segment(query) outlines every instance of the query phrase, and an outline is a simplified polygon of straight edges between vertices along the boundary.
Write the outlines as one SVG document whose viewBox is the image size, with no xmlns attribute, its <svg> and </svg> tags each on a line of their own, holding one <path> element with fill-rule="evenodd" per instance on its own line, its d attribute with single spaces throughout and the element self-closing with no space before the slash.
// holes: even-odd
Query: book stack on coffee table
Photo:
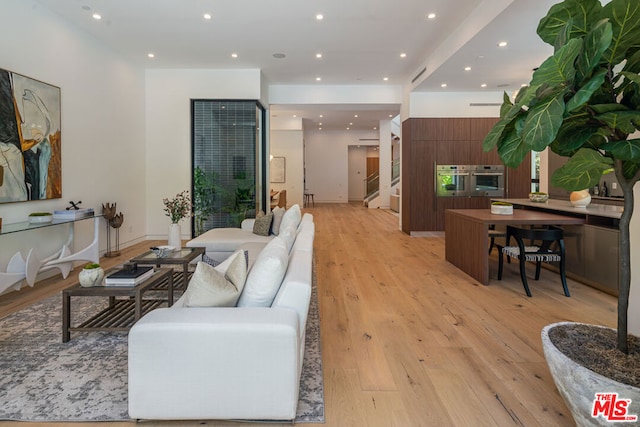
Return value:
<svg viewBox="0 0 640 427">
<path fill-rule="evenodd" d="M 106 276 L 104 282 L 105 286 L 134 286 L 154 275 L 154 268 L 149 266 L 137 266 L 132 268 L 122 268 Z"/>
</svg>

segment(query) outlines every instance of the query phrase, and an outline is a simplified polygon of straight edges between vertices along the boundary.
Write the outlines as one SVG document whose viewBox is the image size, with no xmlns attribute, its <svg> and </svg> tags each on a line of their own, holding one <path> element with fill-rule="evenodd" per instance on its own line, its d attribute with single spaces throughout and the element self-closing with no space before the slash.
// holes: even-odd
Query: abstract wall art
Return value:
<svg viewBox="0 0 640 427">
<path fill-rule="evenodd" d="M 62 194 L 61 159 L 61 101 L 60 88 L 4 69 L 0 69 L 0 203 L 61 198 Z"/>
</svg>

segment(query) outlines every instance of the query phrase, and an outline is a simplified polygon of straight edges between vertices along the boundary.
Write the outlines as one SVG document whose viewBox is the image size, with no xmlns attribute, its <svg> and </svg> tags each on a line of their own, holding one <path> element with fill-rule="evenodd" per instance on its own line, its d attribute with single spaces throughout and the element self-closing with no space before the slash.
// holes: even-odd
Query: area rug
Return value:
<svg viewBox="0 0 640 427">
<path fill-rule="evenodd" d="M 109 332 L 72 333 L 71 342 L 62 343 L 61 326 L 61 294 L 57 294 L 0 320 L 0 420 L 31 421 L 116 421 L 129 420 L 127 394 L 127 333 Z M 324 423 L 324 403 L 319 320 L 316 289 L 314 285 L 307 323 L 305 356 L 302 371 L 299 400 L 295 422 Z M 86 314 L 96 313 L 102 303 L 99 298 L 72 298 L 72 313 Z"/>
</svg>

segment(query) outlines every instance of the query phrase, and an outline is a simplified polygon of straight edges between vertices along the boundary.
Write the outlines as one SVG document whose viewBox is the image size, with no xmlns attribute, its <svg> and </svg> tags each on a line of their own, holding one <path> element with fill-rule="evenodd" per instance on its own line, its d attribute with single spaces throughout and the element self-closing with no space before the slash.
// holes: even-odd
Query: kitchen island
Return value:
<svg viewBox="0 0 640 427">
<path fill-rule="evenodd" d="M 495 224 L 498 229 L 518 223 L 517 216 L 524 212 L 553 214 L 573 218 L 580 222 L 556 222 L 555 225 L 561 225 L 564 230 L 564 236 L 566 251 L 566 266 L 567 276 L 613 295 L 618 295 L 619 269 L 619 236 L 618 223 L 623 210 L 622 205 L 592 203 L 583 208 L 576 208 L 567 200 L 550 199 L 546 202 L 533 202 L 528 199 L 495 199 L 493 200 L 511 203 L 514 207 L 514 218 L 492 222 L 491 219 L 501 215 L 491 215 L 487 209 L 482 217 L 482 226 L 460 223 L 461 219 L 456 215 L 450 219 L 453 223 L 446 225 L 447 259 L 482 283 L 488 285 L 488 254 L 478 255 L 483 243 L 486 251 L 486 247 L 488 224 Z M 458 244 L 454 239 L 465 239 L 458 229 L 461 225 L 469 233 L 476 233 L 474 238 L 467 237 L 467 242 L 459 249 L 466 252 L 466 257 L 471 258 L 470 253 L 476 254 L 473 260 L 456 260 L 459 255 L 449 254 L 449 249 L 454 250 Z M 471 240 L 477 248 L 471 249 Z M 467 265 L 471 263 L 482 264 L 473 266 Z M 467 218 L 464 222 L 473 221 Z M 473 231 L 472 227 L 480 227 Z M 476 271 L 472 275 L 469 271 Z"/>
</svg>

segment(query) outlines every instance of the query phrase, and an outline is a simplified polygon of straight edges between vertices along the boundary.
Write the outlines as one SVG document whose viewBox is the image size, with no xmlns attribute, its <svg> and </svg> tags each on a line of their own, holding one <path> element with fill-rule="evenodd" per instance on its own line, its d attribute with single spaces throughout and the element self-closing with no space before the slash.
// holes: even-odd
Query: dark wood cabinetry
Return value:
<svg viewBox="0 0 640 427">
<path fill-rule="evenodd" d="M 444 231 L 444 213 L 446 209 L 489 208 L 490 201 L 488 197 L 436 197 L 435 188 L 435 164 L 489 165 L 502 163 L 496 151 L 484 152 L 482 146 L 484 138 L 493 125 L 497 122 L 498 118 L 412 118 L 404 121 L 402 127 L 403 138 L 402 149 L 402 182 L 404 198 L 402 196 L 402 228 L 405 233 L 424 231 Z M 506 169 L 505 197 L 527 197 L 530 188 L 531 172 L 530 160 L 525 160 L 518 169 Z"/>
</svg>

